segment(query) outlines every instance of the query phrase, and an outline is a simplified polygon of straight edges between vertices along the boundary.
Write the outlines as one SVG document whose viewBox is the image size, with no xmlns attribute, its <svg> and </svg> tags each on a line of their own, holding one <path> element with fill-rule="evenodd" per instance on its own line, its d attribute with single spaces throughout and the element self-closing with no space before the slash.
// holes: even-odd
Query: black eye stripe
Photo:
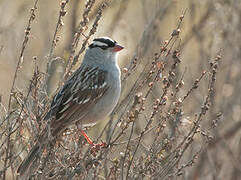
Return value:
<svg viewBox="0 0 241 180">
<path fill-rule="evenodd" d="M 108 46 L 104 46 L 94 45 L 93 42 L 90 46 L 89 44 L 89 48 L 99 47 L 99 48 L 103 49 L 103 50 L 108 48 Z"/>
</svg>

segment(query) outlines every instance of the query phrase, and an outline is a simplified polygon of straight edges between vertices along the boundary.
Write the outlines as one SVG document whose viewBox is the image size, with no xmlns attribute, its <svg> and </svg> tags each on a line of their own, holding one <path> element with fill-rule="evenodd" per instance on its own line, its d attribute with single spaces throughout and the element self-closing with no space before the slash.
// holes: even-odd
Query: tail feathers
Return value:
<svg viewBox="0 0 241 180">
<path fill-rule="evenodd" d="M 35 159 L 39 151 L 40 147 L 38 144 L 35 144 L 33 148 L 31 150 L 28 155 L 23 161 L 20 165 L 17 170 L 17 173 L 21 175 L 25 173 L 28 169 Z"/>
</svg>

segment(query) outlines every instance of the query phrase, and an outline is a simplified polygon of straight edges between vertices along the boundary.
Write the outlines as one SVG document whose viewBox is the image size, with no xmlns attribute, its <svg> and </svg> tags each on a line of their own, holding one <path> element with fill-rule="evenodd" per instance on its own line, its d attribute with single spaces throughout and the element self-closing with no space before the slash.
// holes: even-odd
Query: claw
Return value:
<svg viewBox="0 0 241 180">
<path fill-rule="evenodd" d="M 103 142 L 99 144 L 93 144 L 93 145 L 90 151 L 92 152 L 90 153 L 94 156 L 96 156 L 96 153 L 102 148 L 106 148 L 107 146 L 108 145 L 104 142 L 103 144 Z"/>
<path fill-rule="evenodd" d="M 104 148 L 108 147 L 106 146 L 108 145 L 104 142 L 98 144 L 94 144 L 93 142 L 83 130 L 81 130 L 82 135 L 83 135 L 89 144 L 92 145 L 91 150 L 91 155 L 92 153 L 95 157 L 96 153 L 97 152 L 103 147 Z"/>
</svg>

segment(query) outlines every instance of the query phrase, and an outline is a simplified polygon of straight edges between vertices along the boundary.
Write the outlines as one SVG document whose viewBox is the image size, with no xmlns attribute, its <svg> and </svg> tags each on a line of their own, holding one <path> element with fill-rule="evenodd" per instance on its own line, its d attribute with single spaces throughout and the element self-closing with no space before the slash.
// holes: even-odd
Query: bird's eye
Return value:
<svg viewBox="0 0 241 180">
<path fill-rule="evenodd" d="M 109 47 L 106 46 L 102 46 L 100 48 L 103 50 L 105 50 Z"/>
<path fill-rule="evenodd" d="M 97 44 L 91 43 L 93 44 L 89 45 L 89 48 L 94 48 L 98 47 L 102 49 L 103 50 L 109 49 L 108 48 L 108 46 L 104 46 L 104 45 L 101 46 Z"/>
</svg>

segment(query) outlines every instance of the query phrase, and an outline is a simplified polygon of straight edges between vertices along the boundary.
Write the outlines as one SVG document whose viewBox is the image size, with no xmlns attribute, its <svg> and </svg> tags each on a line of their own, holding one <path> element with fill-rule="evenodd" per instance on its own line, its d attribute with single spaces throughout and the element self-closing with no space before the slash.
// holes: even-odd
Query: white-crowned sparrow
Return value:
<svg viewBox="0 0 241 180">
<path fill-rule="evenodd" d="M 124 48 L 115 41 L 107 37 L 95 38 L 86 51 L 82 64 L 71 76 L 64 84 L 58 93 L 53 98 L 50 110 L 47 114 L 44 119 L 49 120 L 51 136 L 55 138 L 69 126 L 74 123 L 78 123 L 84 126 L 91 124 L 93 124 L 109 115 L 117 104 L 121 92 L 120 70 L 117 61 L 118 52 Z M 25 172 L 37 155 L 41 147 L 43 147 L 48 137 L 49 132 L 46 127 L 43 131 L 38 141 L 33 147 L 28 155 L 18 168 L 17 172 L 21 174 Z"/>
</svg>

